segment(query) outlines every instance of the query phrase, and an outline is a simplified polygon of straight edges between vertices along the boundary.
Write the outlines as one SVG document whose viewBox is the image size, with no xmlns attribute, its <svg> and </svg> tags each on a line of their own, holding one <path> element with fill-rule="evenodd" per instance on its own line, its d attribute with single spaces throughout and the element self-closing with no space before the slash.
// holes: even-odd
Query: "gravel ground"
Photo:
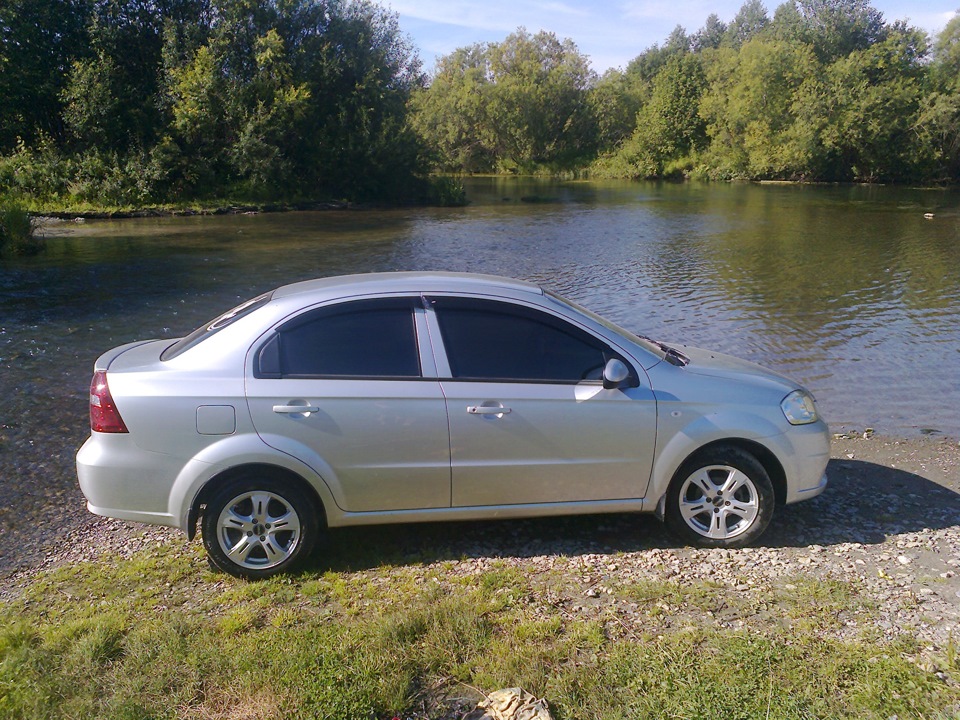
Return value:
<svg viewBox="0 0 960 720">
<path fill-rule="evenodd" d="M 517 565 L 527 574 L 548 576 L 541 593 L 525 600 L 535 607 L 550 605 L 573 617 L 600 615 L 632 632 L 706 625 L 763 630 L 771 624 L 788 622 L 771 598 L 783 598 L 812 579 L 841 581 L 854 590 L 869 611 L 842 611 L 823 633 L 841 639 L 861 637 L 893 638 L 905 631 L 916 635 L 927 650 L 941 649 L 956 636 L 960 617 L 960 445 L 955 439 L 898 439 L 841 435 L 834 439 L 828 491 L 816 499 L 782 508 L 758 546 L 740 550 L 708 550 L 679 546 L 654 518 L 619 515 L 519 521 L 355 528 L 332 531 L 327 551 L 314 560 L 319 569 L 346 569 L 337 558 L 358 544 L 392 553 L 392 567 L 380 568 L 375 558 L 358 568 L 352 556 L 349 569 L 387 583 L 390 573 L 420 567 L 423 581 L 443 582 L 443 576 L 478 575 L 494 567 Z M 35 572 L 63 564 L 89 561 L 113 553 L 126 556 L 156 544 L 186 545 L 180 532 L 102 519 L 77 511 L 83 504 L 78 490 L 64 490 L 38 520 L 3 530 L 5 545 L 22 548 L 18 563 L 0 567 L 6 597 L 29 583 Z M 687 588 L 710 583 L 711 592 L 724 593 L 725 600 L 709 609 L 663 603 L 629 602 L 621 588 L 647 580 L 668 581 Z M 62 528 L 53 542 L 43 543 L 50 527 Z M 410 562 L 396 564 L 397 551 Z"/>
</svg>

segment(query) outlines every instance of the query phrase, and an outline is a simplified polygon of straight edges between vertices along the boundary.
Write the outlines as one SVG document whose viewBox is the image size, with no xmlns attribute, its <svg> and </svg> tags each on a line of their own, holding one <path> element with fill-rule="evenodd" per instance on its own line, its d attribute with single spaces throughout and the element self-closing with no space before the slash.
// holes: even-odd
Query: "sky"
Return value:
<svg viewBox="0 0 960 720">
<path fill-rule="evenodd" d="M 582 53 L 589 56 L 594 70 L 601 74 L 610 67 L 625 68 L 628 62 L 654 43 L 662 44 L 676 25 L 681 24 L 690 35 L 702 27 L 709 14 L 715 13 L 728 24 L 735 16 L 745 0 L 380 0 L 398 14 L 401 29 L 411 37 L 428 72 L 433 70 L 436 58 L 473 43 L 500 41 L 521 26 L 533 33 L 542 30 L 553 32 L 561 39 L 571 38 Z M 960 0 L 873 0 L 872 6 L 881 11 L 888 22 L 904 19 L 934 35 L 944 28 L 960 6 Z M 764 2 L 771 18 L 780 0 Z"/>
</svg>

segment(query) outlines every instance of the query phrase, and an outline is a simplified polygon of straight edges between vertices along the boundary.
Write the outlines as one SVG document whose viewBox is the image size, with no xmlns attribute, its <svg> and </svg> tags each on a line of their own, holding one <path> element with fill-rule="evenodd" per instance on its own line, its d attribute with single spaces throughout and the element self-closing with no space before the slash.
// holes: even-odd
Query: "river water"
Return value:
<svg viewBox="0 0 960 720">
<path fill-rule="evenodd" d="M 391 270 L 455 270 L 495 273 L 540 281 L 640 334 L 724 351 L 768 366 L 799 379 L 817 394 L 821 409 L 835 430 L 872 428 L 892 435 L 960 434 L 960 197 L 959 192 L 884 188 L 560 182 L 475 177 L 467 182 L 471 204 L 465 208 L 340 211 L 65 223 L 47 228 L 48 252 L 38 257 L 0 259 L 0 537 L 0 569 L 25 562 L 32 538 L 45 537 L 35 553 L 86 518 L 73 469 L 74 453 L 87 434 L 87 393 L 93 360 L 104 350 L 131 340 L 182 335 L 236 303 L 280 284 L 331 274 Z"/>
</svg>

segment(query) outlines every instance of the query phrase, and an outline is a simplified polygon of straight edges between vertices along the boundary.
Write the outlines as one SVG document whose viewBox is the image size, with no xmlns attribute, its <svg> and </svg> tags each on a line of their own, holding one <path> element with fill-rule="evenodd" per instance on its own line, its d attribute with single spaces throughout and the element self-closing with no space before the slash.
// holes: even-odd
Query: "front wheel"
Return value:
<svg viewBox="0 0 960 720">
<path fill-rule="evenodd" d="M 721 446 L 700 451 L 684 463 L 674 476 L 667 493 L 664 519 L 670 530 L 687 542 L 706 547 L 736 548 L 745 546 L 757 539 L 764 532 L 772 517 L 774 509 L 774 491 L 766 470 L 754 456 L 736 447 Z"/>
<path fill-rule="evenodd" d="M 271 478 L 250 479 L 232 481 L 219 490 L 207 504 L 202 523 L 203 541 L 211 564 L 218 569 L 235 576 L 251 579 L 265 578 L 289 570 L 309 555 L 315 542 L 318 530 L 317 515 L 313 505 L 298 488 Z"/>
</svg>

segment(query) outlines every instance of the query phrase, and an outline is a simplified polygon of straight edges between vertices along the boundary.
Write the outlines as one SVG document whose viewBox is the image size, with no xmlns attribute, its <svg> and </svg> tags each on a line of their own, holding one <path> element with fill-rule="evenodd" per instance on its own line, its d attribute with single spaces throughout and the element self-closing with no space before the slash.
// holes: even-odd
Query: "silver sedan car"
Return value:
<svg viewBox="0 0 960 720">
<path fill-rule="evenodd" d="M 797 383 L 748 362 L 692 347 L 667 345 L 635 335 L 537 285 L 501 277 L 451 273 L 390 273 L 327 278 L 287 285 L 243 303 L 180 339 L 135 342 L 108 351 L 96 361 L 90 393 L 91 436 L 77 454 L 78 479 L 93 514 L 180 528 L 192 539 L 199 524 L 211 564 L 227 573 L 255 579 L 288 570 L 308 555 L 324 527 L 388 523 L 620 512 L 655 512 L 682 540 L 708 547 L 741 547 L 759 538 L 778 506 L 819 495 L 825 487 L 830 435 L 811 394 Z"/>
</svg>

